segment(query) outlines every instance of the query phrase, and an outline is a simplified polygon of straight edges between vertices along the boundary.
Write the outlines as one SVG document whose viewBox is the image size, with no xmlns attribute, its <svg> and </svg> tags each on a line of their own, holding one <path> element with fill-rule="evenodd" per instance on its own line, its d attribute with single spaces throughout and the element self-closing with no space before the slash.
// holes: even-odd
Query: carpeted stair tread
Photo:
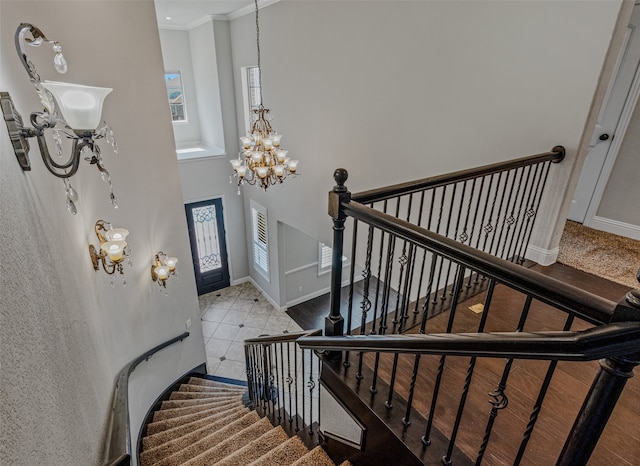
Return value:
<svg viewBox="0 0 640 466">
<path fill-rule="evenodd" d="M 143 451 L 154 448 L 164 443 L 169 442 L 206 426 L 214 424 L 223 426 L 228 424 L 234 420 L 248 413 L 249 409 L 244 406 L 237 406 L 186 424 L 179 425 L 154 434 L 149 434 L 142 439 L 142 447 Z"/>
<path fill-rule="evenodd" d="M 203 405 L 203 403 L 214 403 L 222 399 L 226 399 L 230 397 L 216 397 L 212 399 L 214 401 L 209 401 L 201 399 L 177 400 L 168 400 L 162 401 L 159 409 L 163 410 L 166 409 L 182 408 L 182 407 Z M 234 396 L 230 398 L 236 399 L 242 399 L 242 396 L 234 395 Z"/>
<path fill-rule="evenodd" d="M 199 428 L 178 437 L 175 437 L 157 446 L 142 451 L 140 455 L 141 460 L 141 464 L 152 464 L 160 459 L 170 456 L 186 448 L 204 438 L 224 428 L 238 419 L 238 416 L 226 417 L 204 425 Z M 243 415 L 249 414 L 248 409 Z"/>
<path fill-rule="evenodd" d="M 272 466 L 276 465 L 280 466 L 291 465 L 306 454 L 308 450 L 299 437 L 295 436 L 289 439 L 284 443 L 249 464 L 249 466 Z"/>
<path fill-rule="evenodd" d="M 188 460 L 197 456 L 244 429 L 259 421 L 261 419 L 255 411 L 252 411 L 242 417 L 230 423 L 226 426 L 206 436 L 195 442 L 191 442 L 188 446 L 177 452 L 167 457 L 158 456 L 153 463 L 145 463 L 159 466 L 177 466 L 181 465 Z"/>
<path fill-rule="evenodd" d="M 216 466 L 244 466 L 257 459 L 288 440 L 288 436 L 282 427 L 278 426 L 273 428 L 268 432 L 257 438 L 224 459 L 216 463 Z"/>
<path fill-rule="evenodd" d="M 240 388 L 241 389 L 246 390 L 246 385 L 238 385 L 216 381 L 208 379 L 196 377 L 190 377 L 187 383 L 191 385 L 198 385 L 214 387 Z"/>
<path fill-rule="evenodd" d="M 259 421 L 253 424 L 202 453 L 189 461 L 183 463 L 183 466 L 205 466 L 214 464 L 239 450 L 248 443 L 273 429 L 273 426 L 267 418 L 261 418 Z"/>
<path fill-rule="evenodd" d="M 214 386 L 191 384 L 181 384 L 178 391 L 185 392 L 211 392 L 218 393 L 222 392 L 227 393 L 243 393 L 248 390 L 242 387 L 222 386 Z"/>
<path fill-rule="evenodd" d="M 185 392 L 175 391 L 170 394 L 169 400 L 180 400 L 203 399 L 209 399 L 213 400 L 217 399 L 220 395 L 219 393 L 211 392 Z"/>
<path fill-rule="evenodd" d="M 335 464 L 323 449 L 319 445 L 312 450 L 307 453 L 302 457 L 293 463 L 292 466 L 335 466 Z"/>
<path fill-rule="evenodd" d="M 216 407 L 196 413 L 181 416 L 177 418 L 169 419 L 153 422 L 148 424 L 147 431 L 150 434 L 155 434 L 172 428 L 178 425 L 183 425 L 227 410 L 221 407 Z M 240 400 L 227 405 L 226 408 L 234 408 L 242 406 L 244 405 Z"/>
<path fill-rule="evenodd" d="M 222 397 L 213 401 L 182 407 L 162 409 L 154 413 L 152 420 L 154 422 L 195 413 L 210 409 L 219 408 L 225 408 L 234 402 L 242 401 L 241 397 Z"/>
</svg>

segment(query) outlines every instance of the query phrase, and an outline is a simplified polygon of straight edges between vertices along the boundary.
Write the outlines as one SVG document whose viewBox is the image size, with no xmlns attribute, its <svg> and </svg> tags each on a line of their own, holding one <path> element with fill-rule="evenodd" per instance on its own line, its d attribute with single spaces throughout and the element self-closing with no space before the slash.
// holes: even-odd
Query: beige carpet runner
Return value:
<svg viewBox="0 0 640 466">
<path fill-rule="evenodd" d="M 585 272 L 634 288 L 640 287 L 635 277 L 637 271 L 640 267 L 640 241 L 593 229 L 572 221 L 567 221 L 560 243 L 559 250 L 558 262 Z"/>
<path fill-rule="evenodd" d="M 206 466 L 210 465 L 227 466 L 277 466 L 281 465 L 304 466 L 336 466 L 320 446 L 310 451 L 297 436 L 290 438 L 281 427 L 273 427 L 267 418 L 262 418 L 255 412 L 244 406 L 242 399 L 245 388 L 194 377 L 170 395 L 170 399 L 163 402 L 147 427 L 147 435 L 142 440 L 140 459 L 141 466 Z M 347 461 L 340 466 L 349 466 Z"/>
</svg>

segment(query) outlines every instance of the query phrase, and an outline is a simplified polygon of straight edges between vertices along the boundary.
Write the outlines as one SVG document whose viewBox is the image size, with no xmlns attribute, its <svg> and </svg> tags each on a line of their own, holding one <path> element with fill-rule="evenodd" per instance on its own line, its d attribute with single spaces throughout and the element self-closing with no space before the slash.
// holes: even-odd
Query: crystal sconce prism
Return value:
<svg viewBox="0 0 640 466">
<path fill-rule="evenodd" d="M 29 157 L 29 138 L 36 137 L 44 165 L 51 174 L 63 180 L 65 188 L 67 209 L 74 215 L 77 211 L 76 203 L 78 196 L 70 181 L 79 168 L 80 158 L 85 155 L 84 159 L 97 167 L 103 180 L 109 185 L 111 204 L 117 208 L 117 201 L 114 193 L 110 175 L 104 165 L 98 140 L 103 138 L 117 154 L 117 147 L 112 129 L 106 125 L 97 129 L 100 124 L 104 99 L 113 89 L 50 81 L 41 80 L 32 61 L 26 56 L 25 45 L 37 47 L 45 43 L 51 43 L 55 55 L 53 60 L 55 69 L 62 74 L 66 73 L 68 67 L 62 52 L 62 47 L 58 42 L 47 39 L 40 29 L 28 23 L 21 23 L 15 34 L 15 44 L 21 62 L 25 68 L 44 108 L 43 112 L 33 112 L 30 116 L 31 127 L 24 127 L 21 115 L 15 108 L 8 92 L 0 92 L 0 101 L 4 117 L 18 162 L 25 172 L 31 169 Z M 52 130 L 55 147 L 55 157 L 50 154 L 44 131 L 48 129 Z M 72 141 L 71 156 L 64 161 L 62 143 L 63 137 Z"/>
</svg>

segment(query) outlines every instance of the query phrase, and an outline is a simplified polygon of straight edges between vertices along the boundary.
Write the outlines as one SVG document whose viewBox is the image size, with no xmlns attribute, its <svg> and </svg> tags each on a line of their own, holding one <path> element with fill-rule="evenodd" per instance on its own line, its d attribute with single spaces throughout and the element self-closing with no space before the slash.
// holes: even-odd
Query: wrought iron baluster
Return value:
<svg viewBox="0 0 640 466">
<path fill-rule="evenodd" d="M 306 426 L 305 419 L 306 419 L 305 412 L 305 392 L 304 388 L 305 382 L 305 362 L 304 351 L 302 351 L 296 346 L 296 354 L 300 350 L 301 366 L 301 382 L 300 386 L 302 398 L 302 427 L 304 430 L 305 424 Z"/>
<path fill-rule="evenodd" d="M 376 328 L 377 314 L 380 295 L 380 291 L 382 271 L 382 262 L 384 247 L 385 232 L 380 231 L 380 236 L 379 251 L 378 258 L 379 256 L 376 284 L 375 298 L 375 302 L 373 308 L 374 311 L 370 333 L 372 335 L 376 334 Z"/>
<path fill-rule="evenodd" d="M 477 177 L 471 180 L 471 187 L 469 197 L 469 201 L 466 210 L 466 214 L 462 232 L 460 234 L 457 238 L 460 242 L 464 243 L 471 240 L 473 233 L 473 225 L 472 228 L 472 233 L 470 236 L 468 233 L 468 225 L 472 208 L 472 204 L 474 199 L 474 195 Z M 468 179 L 465 183 L 465 186 L 468 181 Z"/>
<path fill-rule="evenodd" d="M 456 196 L 457 186 L 456 182 L 453 187 L 450 206 L 449 207 L 449 214 L 448 212 L 446 231 L 444 236 L 449 237 L 450 235 L 450 227 L 452 219 L 452 215 L 451 211 L 453 208 Z M 447 270 L 444 283 L 442 287 L 442 295 L 440 298 L 442 302 L 447 301 L 446 292 L 451 274 L 452 261 L 448 260 Z M 454 237 L 455 240 L 455 234 Z"/>
<path fill-rule="evenodd" d="M 431 444 L 430 435 L 439 393 L 439 388 L 442 380 L 446 356 L 442 355 L 440 359 L 433 391 L 431 403 L 424 436 L 422 438 L 423 444 L 427 446 Z M 460 294 L 458 290 L 461 289 L 464 278 L 465 268 L 459 265 L 457 272 L 458 275 L 456 279 L 451 309 L 447 325 L 446 333 L 450 333 L 452 329 L 458 302 L 458 298 Z"/>
<path fill-rule="evenodd" d="M 513 199 L 512 209 L 507 221 L 508 227 L 505 236 L 500 257 L 509 261 L 509 257 L 505 255 L 505 251 L 509 251 L 506 246 L 509 241 L 509 237 L 512 228 L 514 235 L 520 216 L 522 203 L 523 201 L 522 196 L 520 195 L 523 184 L 524 173 L 527 171 L 527 177 L 531 170 L 531 166 L 530 166 L 520 168 L 520 177 L 517 184 L 517 189 L 515 197 Z M 517 212 L 516 210 L 516 206 L 518 202 L 520 198 L 520 206 Z"/>
<path fill-rule="evenodd" d="M 289 416 L 288 420 L 291 425 L 293 420 L 292 397 L 292 390 L 291 386 L 294 381 L 294 379 L 291 374 L 291 347 L 290 342 L 287 342 L 287 373 L 287 377 L 286 381 L 287 381 L 288 390 L 289 410 L 288 409 Z"/>
<path fill-rule="evenodd" d="M 396 351 L 394 358 L 389 386 L 388 396 L 385 405 L 388 409 L 392 408 L 392 400 L 394 391 L 399 355 Z M 405 279 L 404 288 L 403 293 L 405 297 L 403 304 L 405 311 L 408 307 L 409 292 L 408 289 L 410 286 L 410 275 L 408 270 Z M 405 319 L 401 317 L 398 326 L 398 334 L 402 334 Z M 409 250 L 409 257 L 413 256 L 415 249 L 415 245 L 411 242 Z"/>
<path fill-rule="evenodd" d="M 313 426 L 314 420 L 313 411 L 313 391 L 315 387 L 315 382 L 313 376 L 313 352 L 308 350 L 309 356 L 309 372 L 310 370 L 309 379 L 307 385 L 309 389 L 309 399 L 310 397 L 309 406 L 309 434 L 313 435 L 314 433 Z"/>
<path fill-rule="evenodd" d="M 442 190 L 442 195 L 439 214 L 435 232 L 441 235 L 440 228 L 443 214 L 443 210 L 444 200 L 446 196 L 446 192 L 447 186 L 445 185 Z M 434 293 L 433 301 L 432 302 L 434 305 L 437 304 L 437 296 L 441 281 L 442 271 L 445 259 L 444 257 L 441 257 L 440 265 L 438 273 L 438 277 L 436 282 L 437 284 L 436 293 Z"/>
<path fill-rule="evenodd" d="M 477 234 L 475 248 L 478 249 L 480 241 L 482 237 L 482 233 L 484 230 L 486 239 L 486 236 L 492 229 L 490 222 L 485 226 L 486 211 L 486 205 L 488 201 L 493 181 L 493 175 L 491 175 L 489 179 L 489 184 L 486 193 L 486 198 L 484 203 L 485 208 L 480 209 L 481 202 L 484 194 L 484 189 L 486 176 L 481 177 L 480 185 L 474 211 L 474 216 L 472 226 L 472 232 L 476 230 L 478 212 L 482 209 L 482 214 L 479 228 L 477 228 Z M 472 280 L 475 286 L 479 283 L 478 279 L 479 277 L 477 273 L 476 274 L 470 272 L 466 288 L 472 288 Z M 472 246 L 473 238 L 470 238 L 469 245 Z M 475 281 L 473 279 L 475 274 Z"/>
<path fill-rule="evenodd" d="M 399 255 L 398 261 L 400 265 L 397 288 L 396 298 L 396 302 L 394 314 L 392 321 L 394 325 L 394 333 L 396 332 L 398 323 L 398 315 L 400 306 L 401 296 L 401 285 L 407 261 L 406 251 L 407 241 L 403 239 L 402 250 L 400 257 Z M 400 204 L 400 198 L 398 198 L 396 206 L 396 217 L 399 218 Z M 409 198 L 409 202 L 411 202 L 411 198 Z"/>
<path fill-rule="evenodd" d="M 495 230 L 495 227 L 492 223 L 497 199 L 500 192 L 502 177 L 502 172 L 500 172 L 497 177 L 496 186 L 491 203 L 491 207 L 489 213 L 488 219 L 486 224 L 484 224 L 484 221 L 486 213 L 486 205 L 484 210 L 482 222 L 482 231 L 484 231 L 484 239 L 483 244 L 481 250 L 486 251 L 487 242 L 488 240 L 489 234 Z M 487 202 L 488 202 L 495 175 L 493 173 L 490 177 L 488 193 L 487 194 Z M 477 249 L 480 240 L 479 236 L 476 247 Z M 497 225 L 497 217 L 494 223 Z"/>
<path fill-rule="evenodd" d="M 409 390 L 409 396 L 407 402 L 407 406 L 403 420 L 403 424 L 408 427 L 411 423 L 411 413 L 413 400 L 415 392 L 415 388 L 421 357 L 420 353 L 414 356 L 414 365 Z M 430 279 L 423 304 L 422 315 L 419 331 L 420 334 L 425 334 L 429 308 L 430 299 L 429 298 L 433 284 L 433 277 L 436 261 L 435 253 L 431 252 L 431 262 Z M 424 255 L 426 258 L 426 249 Z"/>
<path fill-rule="evenodd" d="M 282 397 L 280 405 L 282 409 L 286 415 L 286 408 L 285 389 L 286 385 L 285 384 L 285 368 L 284 366 L 285 362 L 284 353 L 284 349 L 285 343 L 279 343 L 281 367 L 280 376 L 280 381 L 279 396 Z M 280 421 L 280 416 L 279 419 Z"/>
<path fill-rule="evenodd" d="M 355 219 L 352 240 L 352 252 L 351 254 L 352 258 L 350 271 L 348 295 L 348 306 L 347 319 L 346 334 L 351 336 L 352 330 L 352 314 L 353 304 L 354 282 L 354 278 L 356 258 L 357 235 L 358 221 Z M 350 352 L 344 352 L 344 359 L 343 363 L 344 367 L 350 367 Z"/>
<path fill-rule="evenodd" d="M 557 365 L 557 361 L 554 360 L 550 362 L 545 378 L 542 384 L 525 430 L 523 436 L 520 446 L 513 464 L 514 466 L 518 466 L 522 460 L 527 446 L 532 434 L 549 387 Z M 569 314 L 562 330 L 569 331 L 574 320 L 574 316 Z"/>
<path fill-rule="evenodd" d="M 278 382 L 279 368 L 277 351 L 278 347 L 282 345 L 281 343 L 276 343 L 272 345 L 273 349 L 273 362 L 275 373 L 272 379 L 275 384 L 271 387 L 272 393 L 272 398 L 274 405 L 274 412 L 277 418 L 278 425 L 280 424 L 282 416 L 281 411 L 280 388 Z"/>
<path fill-rule="evenodd" d="M 516 187 L 516 179 L 520 170 L 521 169 L 517 168 L 507 173 L 507 181 L 511 178 L 511 186 L 508 194 L 506 194 L 507 188 L 507 184 L 505 181 L 505 188 L 502 199 L 500 201 L 500 208 L 498 211 L 498 219 L 500 218 L 500 214 L 502 211 L 502 207 L 504 204 L 504 216 L 501 227 L 494 237 L 491 240 L 491 246 L 488 252 L 498 257 L 498 251 L 500 250 L 500 246 L 502 242 L 502 238 L 506 229 L 504 224 L 510 225 L 509 208 L 510 208 L 512 199 L 514 199 L 513 192 Z M 495 244 L 495 250 L 492 248 Z M 513 172 L 513 177 L 510 176 Z"/>
<path fill-rule="evenodd" d="M 452 465 L 451 458 L 461 421 L 474 371 L 477 358 L 474 356 L 471 357 L 464 383 L 463 389 L 456 416 L 446 455 L 442 460 L 443 464 L 448 465 Z M 484 308 L 477 332 L 483 333 L 495 286 L 495 280 L 490 280 L 485 299 Z"/>
<path fill-rule="evenodd" d="M 295 410 L 296 414 L 295 419 L 295 431 L 299 432 L 300 428 L 299 423 L 300 416 L 299 416 L 298 393 L 298 351 L 297 344 L 294 344 L 294 380 Z"/>
<path fill-rule="evenodd" d="M 522 245 L 521 256 L 524 257 L 526 250 L 527 246 L 528 246 L 535 222 L 537 214 L 537 210 L 540 204 L 541 199 L 544 191 L 550 170 L 551 162 L 546 162 L 544 168 L 546 169 L 542 178 L 542 183 L 539 182 L 536 188 L 536 195 L 534 199 L 534 202 L 528 211 L 531 214 L 527 216 L 531 219 L 528 226 L 528 231 L 525 235 L 525 239 Z"/>
<path fill-rule="evenodd" d="M 522 263 L 516 253 L 519 248 L 518 242 L 522 240 L 522 236 L 524 225 L 529 221 L 527 205 L 529 205 L 533 191 L 535 181 L 538 177 L 538 165 L 527 167 L 528 171 L 523 193 L 521 199 L 518 217 L 520 221 L 516 224 L 517 230 L 514 228 L 513 234 L 506 256 L 511 258 L 511 261 L 518 263 Z"/>
<path fill-rule="evenodd" d="M 520 181 L 522 177 L 522 171 L 519 167 L 511 171 L 514 173 L 510 190 L 508 195 L 504 213 L 504 218 L 500 230 L 497 232 L 498 236 L 497 241 L 495 246 L 495 250 L 492 254 L 498 257 L 500 249 L 503 245 L 502 241 L 506 231 L 508 231 L 515 221 L 513 214 L 512 202 L 516 198 L 513 194 L 515 190 L 519 191 L 519 187 L 516 180 L 520 175 Z"/>
<path fill-rule="evenodd" d="M 360 335 L 365 335 L 366 329 L 367 314 L 371 307 L 371 303 L 369 299 L 369 282 L 371 274 L 370 270 L 371 264 L 371 257 L 373 242 L 373 234 L 374 230 L 371 225 L 368 232 L 366 252 L 365 267 L 363 273 L 364 282 L 363 287 L 363 298 L 361 304 L 361 309 L 362 313 L 361 320 Z M 360 351 L 358 361 L 358 374 L 362 374 L 363 356 L 363 352 Z M 371 325 L 375 327 L 375 320 Z"/>
<path fill-rule="evenodd" d="M 395 236 L 391 235 L 390 234 L 387 246 L 387 257 L 382 303 L 382 314 L 380 319 L 379 334 L 382 335 L 386 333 L 387 324 L 386 323 L 388 309 L 389 291 L 390 286 L 389 285 L 393 259 L 393 255 L 395 247 Z M 370 388 L 371 393 L 377 393 L 377 380 L 380 356 L 377 352 L 376 354 L 372 379 L 372 384 Z M 362 373 L 356 375 L 356 379 L 360 380 L 363 378 Z"/>
<path fill-rule="evenodd" d="M 481 445 L 477 455 L 475 465 L 478 466 L 482 463 L 483 457 L 489 442 L 495 420 L 498 416 L 499 410 L 505 409 L 508 405 L 508 398 L 505 393 L 510 372 L 514 359 L 510 358 L 506 362 L 501 379 L 498 384 L 495 390 L 488 395 L 493 399 L 490 402 L 492 406 Z M 525 301 L 517 327 L 515 332 L 522 332 L 529 312 L 532 301 L 532 297 L 528 295 Z"/>
</svg>

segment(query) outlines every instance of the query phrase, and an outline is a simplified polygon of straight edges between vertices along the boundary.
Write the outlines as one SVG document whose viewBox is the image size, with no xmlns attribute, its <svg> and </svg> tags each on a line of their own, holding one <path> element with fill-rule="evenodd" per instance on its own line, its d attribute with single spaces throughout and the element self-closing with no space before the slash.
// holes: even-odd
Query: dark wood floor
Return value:
<svg viewBox="0 0 640 466">
<path fill-rule="evenodd" d="M 524 458 L 521 464 L 544 466 L 554 464 L 598 367 L 598 362 L 578 363 L 560 362 L 557 368 Z M 492 436 L 484 458 L 484 465 L 512 465 L 540 386 L 547 370 L 549 362 L 517 360 L 513 364 L 506 391 L 509 398 L 508 408 L 500 411 L 496 419 Z M 640 466 L 640 376 L 630 380 L 592 457 L 590 465 Z M 456 444 L 468 457 L 475 459 L 489 416 L 490 407 L 488 393 L 495 389 L 505 366 L 505 360 L 478 358 L 476 364 Z M 435 411 L 434 425 L 445 434 L 450 434 L 471 358 L 449 357 L 446 362 L 441 393 Z M 624 286 L 557 264 L 550 267 L 534 266 L 537 271 L 614 301 L 620 300 L 629 289 Z M 485 331 L 510 331 L 514 330 L 524 298 L 505 287 L 496 288 L 491 311 L 487 320 Z M 429 412 L 431 398 L 439 357 L 421 357 L 414 407 L 425 418 Z M 564 315 L 540 303 L 535 302 L 524 330 L 559 330 L 564 325 Z M 481 295 L 460 304 L 454 323 L 454 332 L 476 332 L 481 315 L 468 310 L 469 306 L 484 299 Z M 319 323 L 313 328 L 321 328 L 328 309 L 328 297 L 324 308 L 317 302 L 306 308 L 301 304 L 290 314 L 305 330 L 309 322 Z M 414 356 L 401 356 L 396 382 L 397 392 L 406 399 L 414 361 Z M 428 332 L 445 331 L 448 312 L 428 320 Z M 393 357 L 382 357 L 380 377 L 389 382 Z M 588 323 L 577 321 L 571 327 L 575 330 L 587 328 Z M 365 357 L 366 365 L 373 366 L 373 355 Z M 410 426 L 419 430 L 424 426 Z"/>
</svg>

